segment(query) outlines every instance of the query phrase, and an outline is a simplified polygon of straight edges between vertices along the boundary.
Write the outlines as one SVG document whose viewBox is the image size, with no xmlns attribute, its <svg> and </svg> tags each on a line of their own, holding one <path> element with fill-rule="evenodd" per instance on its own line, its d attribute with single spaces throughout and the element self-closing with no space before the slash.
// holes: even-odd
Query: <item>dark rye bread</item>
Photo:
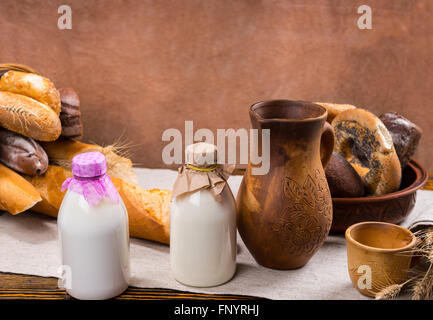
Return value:
<svg viewBox="0 0 433 320">
<path fill-rule="evenodd" d="M 335 152 L 333 152 L 329 162 L 328 163 L 325 172 L 330 191 L 333 197 L 360 197 L 364 195 L 364 185 L 359 175 L 347 160 L 341 155 Z"/>
<path fill-rule="evenodd" d="M 422 130 L 415 124 L 410 121 L 404 117 L 396 113 L 385 113 L 379 117 L 386 127 L 390 133 L 392 137 L 393 143 L 400 161 L 402 169 L 404 169 L 408 163 L 410 159 L 414 154 L 418 146 L 419 141 L 422 135 Z"/>
<path fill-rule="evenodd" d="M 61 108 L 60 119 L 62 126 L 62 131 L 61 136 L 73 139 L 78 139 L 82 137 L 83 133 L 83 129 L 81 121 L 80 102 L 79 98 L 76 92 L 71 88 L 63 88 L 59 90 L 61 102 Z"/>
</svg>

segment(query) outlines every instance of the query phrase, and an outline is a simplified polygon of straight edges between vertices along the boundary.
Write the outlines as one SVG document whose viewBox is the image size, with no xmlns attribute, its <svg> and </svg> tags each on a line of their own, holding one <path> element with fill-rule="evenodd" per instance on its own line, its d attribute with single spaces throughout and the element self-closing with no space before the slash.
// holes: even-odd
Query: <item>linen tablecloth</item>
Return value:
<svg viewBox="0 0 433 320">
<path fill-rule="evenodd" d="M 140 239 L 131 239 L 131 286 L 150 288 L 165 288 L 195 292 L 248 295 L 276 299 L 367 299 L 353 287 L 347 272 L 346 250 L 344 235 L 330 235 L 322 247 L 304 267 L 296 270 L 282 271 L 269 269 L 258 265 L 248 251 L 238 234 L 237 271 L 233 279 L 227 283 L 213 288 L 194 288 L 185 286 L 175 281 L 170 271 L 168 246 Z M 30 211 L 14 216 L 4 212 L 0 217 L 0 271 L 45 276 L 59 276 L 60 258 L 56 220 Z M 171 188 L 177 175 L 177 171 L 150 169 L 135 169 L 141 186 L 145 188 Z M 418 191 L 416 205 L 410 216 L 402 225 L 406 226 L 415 220 L 433 219 L 433 191 Z M 231 176 L 228 181 L 235 197 L 241 181 L 242 176 Z"/>
</svg>

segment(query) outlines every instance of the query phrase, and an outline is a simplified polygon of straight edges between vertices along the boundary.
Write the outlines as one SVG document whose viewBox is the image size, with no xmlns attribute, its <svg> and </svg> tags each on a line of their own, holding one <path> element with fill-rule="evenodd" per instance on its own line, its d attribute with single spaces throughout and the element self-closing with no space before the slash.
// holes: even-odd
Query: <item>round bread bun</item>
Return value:
<svg viewBox="0 0 433 320">
<path fill-rule="evenodd" d="M 370 112 L 363 109 L 356 108 L 345 111 L 336 116 L 332 122 L 335 134 L 336 140 L 334 151 L 342 155 L 353 167 L 359 175 L 365 186 L 367 194 L 374 195 L 382 195 L 398 190 L 401 180 L 401 168 L 399 160 L 393 144 L 392 137 L 380 119 Z"/>
<path fill-rule="evenodd" d="M 348 161 L 341 155 L 335 152 L 333 152 L 329 162 L 326 167 L 325 173 L 331 194 L 334 197 L 360 197 L 364 195 L 364 185 L 359 175 Z"/>
<path fill-rule="evenodd" d="M 348 110 L 357 108 L 355 106 L 348 104 L 339 104 L 331 103 L 317 102 L 313 102 L 318 105 L 322 106 L 327 109 L 328 113 L 327 122 L 331 123 L 336 116 L 342 112 Z"/>
<path fill-rule="evenodd" d="M 61 135 L 61 124 L 59 116 L 48 106 L 33 99 L 26 96 L 9 92 L 0 91 L 0 126 L 36 140 L 43 141 L 54 141 Z"/>
</svg>

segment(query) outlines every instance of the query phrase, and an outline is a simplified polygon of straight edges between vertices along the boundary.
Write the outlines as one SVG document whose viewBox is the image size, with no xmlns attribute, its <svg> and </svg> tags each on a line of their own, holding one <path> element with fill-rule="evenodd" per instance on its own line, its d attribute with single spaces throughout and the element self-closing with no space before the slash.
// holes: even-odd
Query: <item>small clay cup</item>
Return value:
<svg viewBox="0 0 433 320">
<path fill-rule="evenodd" d="M 408 271 L 411 265 L 414 247 L 416 245 L 417 239 L 413 233 L 407 229 L 394 224 L 381 222 L 362 222 L 353 225 L 348 228 L 345 233 L 346 239 L 349 275 L 353 284 L 358 291 L 367 296 L 374 297 L 377 292 L 389 285 L 394 284 L 401 284 L 407 279 Z"/>
</svg>

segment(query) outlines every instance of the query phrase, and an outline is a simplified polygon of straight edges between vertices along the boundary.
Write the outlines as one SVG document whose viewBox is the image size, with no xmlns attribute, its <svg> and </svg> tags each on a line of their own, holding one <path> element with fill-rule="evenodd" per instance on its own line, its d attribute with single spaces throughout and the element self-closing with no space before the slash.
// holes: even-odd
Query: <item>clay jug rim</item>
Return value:
<svg viewBox="0 0 433 320">
<path fill-rule="evenodd" d="M 363 249 L 367 251 L 381 253 L 395 253 L 404 252 L 411 249 L 416 245 L 417 241 L 417 237 L 408 229 L 398 225 L 390 223 L 385 222 L 371 221 L 366 221 L 364 222 L 356 223 L 347 228 L 345 234 L 346 241 L 351 243 L 359 248 Z M 366 225 L 380 226 L 378 225 L 387 226 L 396 229 L 398 229 L 411 237 L 411 241 L 406 245 L 402 247 L 394 248 L 380 248 L 366 245 L 354 239 L 351 234 L 353 230 L 358 228 L 368 226 Z"/>
<path fill-rule="evenodd" d="M 253 115 L 256 120 L 263 123 L 273 123 L 271 122 L 279 123 L 283 122 L 288 123 L 305 123 L 319 121 L 326 121 L 328 114 L 327 109 L 324 107 L 309 101 L 297 100 L 278 99 L 274 100 L 266 100 L 255 103 L 250 106 L 249 111 L 251 115 Z M 316 117 L 309 117 L 300 119 L 290 118 L 275 117 L 269 118 L 265 118 L 260 115 L 257 111 L 257 109 L 273 105 L 284 105 L 288 107 L 293 106 L 297 106 L 302 105 L 312 107 L 319 109 L 324 112 L 322 114 Z"/>
</svg>

